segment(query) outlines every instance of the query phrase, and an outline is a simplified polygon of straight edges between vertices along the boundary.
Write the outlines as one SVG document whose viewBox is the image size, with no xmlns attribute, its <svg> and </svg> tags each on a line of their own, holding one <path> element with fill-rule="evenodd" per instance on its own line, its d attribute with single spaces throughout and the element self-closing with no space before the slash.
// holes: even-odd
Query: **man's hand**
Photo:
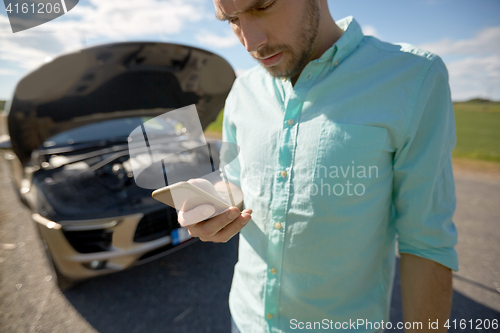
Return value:
<svg viewBox="0 0 500 333">
<path fill-rule="evenodd" d="M 251 218 L 252 209 L 241 210 L 243 206 L 243 195 L 240 188 L 234 184 L 220 181 L 213 185 L 208 181 L 204 179 L 192 179 L 187 181 L 210 194 L 226 202 L 230 202 L 229 190 L 237 207 L 231 207 L 223 213 L 204 221 L 207 218 L 211 216 L 215 213 L 215 208 L 209 204 L 204 204 L 185 212 L 179 211 L 178 218 L 178 222 L 183 226 L 188 229 L 189 234 L 193 237 L 198 237 L 201 241 L 221 242 L 225 243 L 235 235 L 248 223 Z"/>
<path fill-rule="evenodd" d="M 224 243 L 231 239 L 235 235 L 250 221 L 252 210 L 250 209 L 246 209 L 241 212 L 237 207 L 231 207 L 230 209 L 222 214 L 201 222 L 195 224 L 187 225 L 186 227 L 189 233 L 192 237 L 197 237 L 206 242 L 219 242 Z M 179 210 L 179 223 L 184 224 L 185 220 L 184 213 Z M 199 207 L 210 206 L 211 205 L 203 205 Z"/>
</svg>

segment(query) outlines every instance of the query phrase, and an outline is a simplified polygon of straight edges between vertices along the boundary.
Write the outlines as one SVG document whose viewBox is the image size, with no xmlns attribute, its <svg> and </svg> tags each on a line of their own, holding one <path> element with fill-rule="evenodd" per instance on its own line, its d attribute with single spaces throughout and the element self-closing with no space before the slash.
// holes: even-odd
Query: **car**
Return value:
<svg viewBox="0 0 500 333">
<path fill-rule="evenodd" d="M 159 153 L 182 153 L 189 144 L 208 144 L 215 153 L 220 146 L 220 141 L 203 139 L 189 134 L 183 122 L 168 117 L 168 111 L 195 105 L 203 131 L 214 120 L 223 108 L 225 100 L 236 77 L 232 67 L 222 57 L 202 49 L 183 45 L 157 42 L 125 42 L 100 45 L 62 55 L 43 65 L 20 80 L 6 109 L 9 137 L 0 144 L 8 163 L 19 199 L 27 206 L 38 230 L 59 287 L 63 290 L 71 288 L 80 281 L 97 276 L 117 272 L 150 261 L 187 246 L 196 240 L 178 224 L 176 210 L 152 199 L 152 190 L 137 185 L 131 165 L 131 158 L 128 147 L 128 135 L 139 126 L 148 126 L 170 137 L 170 144 L 159 148 Z M 179 160 L 183 168 L 204 168 L 214 161 L 200 149 L 186 153 L 188 157 Z"/>
</svg>

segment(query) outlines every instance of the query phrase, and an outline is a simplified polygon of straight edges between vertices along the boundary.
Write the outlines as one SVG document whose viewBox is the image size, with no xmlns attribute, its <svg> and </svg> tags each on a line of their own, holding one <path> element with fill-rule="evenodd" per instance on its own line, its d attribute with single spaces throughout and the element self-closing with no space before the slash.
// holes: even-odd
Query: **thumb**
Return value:
<svg viewBox="0 0 500 333">
<path fill-rule="evenodd" d="M 203 204 L 185 212 L 179 210 L 178 217 L 178 221 L 180 225 L 184 227 L 197 223 L 206 219 L 210 217 L 215 213 L 215 209 L 212 205 L 208 204 Z"/>
</svg>

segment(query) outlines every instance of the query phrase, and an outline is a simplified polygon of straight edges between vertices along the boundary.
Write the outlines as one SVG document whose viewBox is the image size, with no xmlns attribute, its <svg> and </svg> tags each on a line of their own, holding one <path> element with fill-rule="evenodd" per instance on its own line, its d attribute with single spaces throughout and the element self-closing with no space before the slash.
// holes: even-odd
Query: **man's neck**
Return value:
<svg viewBox="0 0 500 333">
<path fill-rule="evenodd" d="M 328 8 L 326 8 L 327 16 L 323 18 L 318 29 L 318 33 L 317 38 L 315 42 L 314 50 L 309 59 L 308 63 L 313 60 L 320 58 L 323 53 L 333 46 L 340 38 L 344 31 L 339 27 L 338 27 L 329 13 Z M 294 86 L 300 75 L 300 73 L 290 79 L 292 84 Z"/>
</svg>

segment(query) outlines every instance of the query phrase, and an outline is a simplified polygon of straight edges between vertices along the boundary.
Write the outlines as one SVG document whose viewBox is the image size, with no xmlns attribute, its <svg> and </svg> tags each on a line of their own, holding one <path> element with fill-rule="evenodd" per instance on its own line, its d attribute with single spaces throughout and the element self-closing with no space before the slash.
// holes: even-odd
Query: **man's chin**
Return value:
<svg viewBox="0 0 500 333">
<path fill-rule="evenodd" d="M 260 65 L 272 76 L 278 78 L 282 78 L 284 77 L 289 78 L 294 76 L 298 73 L 300 73 L 295 62 L 290 60 L 291 59 L 281 59 L 281 61 L 277 64 L 273 66 L 265 66 L 259 61 Z"/>
<path fill-rule="evenodd" d="M 289 59 L 283 59 L 287 57 L 287 55 L 283 53 L 280 57 L 277 64 L 273 65 L 266 65 L 265 62 L 264 62 L 257 58 L 253 58 L 272 76 L 277 77 L 286 77 L 288 72 L 289 72 Z"/>
<path fill-rule="evenodd" d="M 283 66 L 275 65 L 277 66 L 265 66 L 261 63 L 259 62 L 263 68 L 267 70 L 270 75 L 274 77 L 279 77 L 279 78 L 283 77 L 287 77 L 290 75 L 288 75 L 290 71 L 286 68 L 283 68 Z"/>
</svg>

